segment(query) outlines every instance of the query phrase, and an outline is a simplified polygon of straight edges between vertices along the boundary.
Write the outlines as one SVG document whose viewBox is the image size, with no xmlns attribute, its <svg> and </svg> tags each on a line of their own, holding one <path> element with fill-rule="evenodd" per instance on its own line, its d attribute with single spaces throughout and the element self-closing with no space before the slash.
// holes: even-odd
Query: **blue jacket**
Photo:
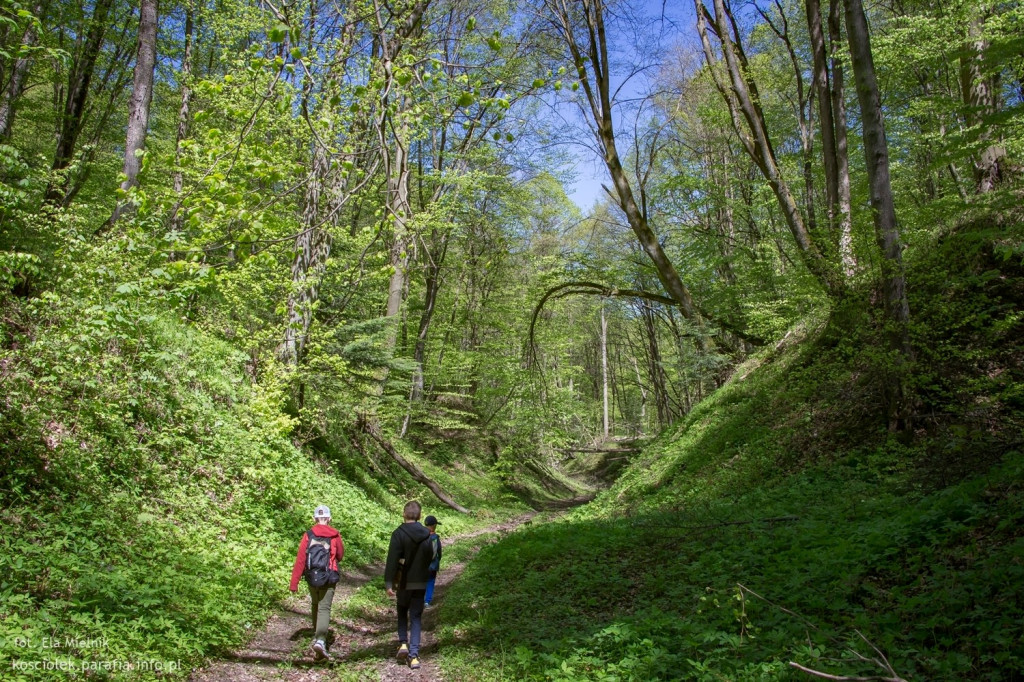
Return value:
<svg viewBox="0 0 1024 682">
<path fill-rule="evenodd" d="M 428 542 L 431 547 L 432 559 L 431 563 L 429 565 L 428 570 L 432 578 L 438 571 L 442 553 L 442 544 L 439 537 L 436 533 L 431 533 Z"/>
</svg>

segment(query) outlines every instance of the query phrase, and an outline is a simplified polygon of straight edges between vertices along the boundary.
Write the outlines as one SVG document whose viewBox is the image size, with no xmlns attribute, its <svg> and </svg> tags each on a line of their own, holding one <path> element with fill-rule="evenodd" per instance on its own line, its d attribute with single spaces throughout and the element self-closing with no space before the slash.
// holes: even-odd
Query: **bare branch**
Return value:
<svg viewBox="0 0 1024 682">
<path fill-rule="evenodd" d="M 873 681 L 880 682 L 907 682 L 903 678 L 897 677 L 867 676 L 843 676 L 835 675 L 811 669 L 794 662 L 789 662 L 790 666 L 805 673 L 819 678 L 838 681 L 859 682 L 869 682 Z"/>
</svg>

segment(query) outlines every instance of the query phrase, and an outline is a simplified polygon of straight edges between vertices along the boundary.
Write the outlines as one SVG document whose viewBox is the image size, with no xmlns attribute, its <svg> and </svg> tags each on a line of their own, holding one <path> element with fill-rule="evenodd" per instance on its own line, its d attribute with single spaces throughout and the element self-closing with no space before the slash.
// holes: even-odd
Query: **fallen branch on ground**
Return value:
<svg viewBox="0 0 1024 682">
<path fill-rule="evenodd" d="M 868 682 L 872 681 L 881 682 L 907 682 L 902 678 L 898 677 L 862 676 L 838 676 L 811 669 L 794 662 L 789 662 L 790 666 L 807 674 L 817 677 L 830 680 L 854 682 Z"/>
<path fill-rule="evenodd" d="M 853 682 L 907 682 L 907 680 L 899 676 L 883 653 L 858 630 L 854 630 L 860 638 L 874 650 L 878 657 L 867 657 L 854 650 L 839 639 L 829 634 L 803 616 L 768 599 L 741 584 L 737 583 L 738 589 L 796 618 L 809 628 L 822 633 L 833 644 L 844 649 L 862 662 L 870 663 L 880 668 L 885 672 L 887 676 L 839 676 L 811 669 L 792 661 L 788 665 L 807 674 L 824 679 Z"/>
<path fill-rule="evenodd" d="M 360 420 L 363 429 L 377 444 L 382 449 L 397 463 L 418 482 L 423 484 L 443 502 L 453 509 L 462 513 L 470 513 L 470 510 L 460 505 L 434 481 L 429 478 L 414 465 L 403 457 L 395 448 L 391 442 L 384 437 L 374 419 L 364 418 Z"/>
</svg>

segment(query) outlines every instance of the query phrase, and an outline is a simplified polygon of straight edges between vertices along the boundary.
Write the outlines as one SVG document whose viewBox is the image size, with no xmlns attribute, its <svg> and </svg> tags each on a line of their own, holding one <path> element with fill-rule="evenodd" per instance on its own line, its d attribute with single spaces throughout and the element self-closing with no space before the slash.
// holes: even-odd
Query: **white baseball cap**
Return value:
<svg viewBox="0 0 1024 682">
<path fill-rule="evenodd" d="M 325 505 L 319 505 L 315 510 L 313 514 L 314 518 L 331 518 L 331 513 L 329 507 Z"/>
</svg>

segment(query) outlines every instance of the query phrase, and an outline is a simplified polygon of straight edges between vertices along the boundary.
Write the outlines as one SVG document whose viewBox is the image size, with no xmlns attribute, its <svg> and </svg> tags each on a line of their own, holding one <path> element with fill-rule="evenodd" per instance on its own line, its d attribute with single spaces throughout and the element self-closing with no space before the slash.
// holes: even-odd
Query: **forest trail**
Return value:
<svg viewBox="0 0 1024 682">
<path fill-rule="evenodd" d="M 310 600 L 308 594 L 293 598 L 271 615 L 265 627 L 242 649 L 193 673 L 189 682 L 326 682 L 338 679 L 379 680 L 383 682 L 412 679 L 422 682 L 436 682 L 444 679 L 432 658 L 437 646 L 434 631 L 443 612 L 444 596 L 449 585 L 457 579 L 468 563 L 442 564 L 435 588 L 434 606 L 424 612 L 421 645 L 421 669 L 414 671 L 394 659 L 397 642 L 393 601 L 385 608 L 370 606 L 364 607 L 359 618 L 344 618 L 339 615 L 348 601 L 358 590 L 383 573 L 383 564 L 343 571 L 333 602 L 331 624 L 331 661 L 315 662 L 308 646 L 312 630 L 310 623 Z M 442 540 L 445 547 L 493 533 L 504 535 L 533 519 L 539 512 L 529 512 L 505 521 Z"/>
</svg>

